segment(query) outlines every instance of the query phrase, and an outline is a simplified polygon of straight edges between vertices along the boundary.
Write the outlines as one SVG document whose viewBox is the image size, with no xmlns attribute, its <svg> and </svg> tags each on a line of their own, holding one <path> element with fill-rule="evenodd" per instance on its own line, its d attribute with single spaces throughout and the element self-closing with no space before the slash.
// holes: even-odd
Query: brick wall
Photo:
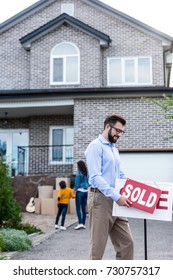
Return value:
<svg viewBox="0 0 173 280">
<path fill-rule="evenodd" d="M 75 152 L 74 159 L 74 163 L 81 159 L 85 159 L 84 152 L 88 144 L 98 136 L 98 134 L 102 132 L 103 128 L 103 123 L 106 116 L 112 113 L 116 113 L 125 117 L 127 121 L 126 128 L 126 133 L 121 137 L 117 143 L 117 148 L 135 149 L 156 149 L 173 148 L 173 140 L 164 140 L 164 138 L 168 136 L 172 126 L 172 120 L 164 120 L 162 110 L 151 102 L 147 102 L 139 98 L 108 98 L 106 99 L 78 100 L 75 102 L 74 113 L 74 148 Z M 76 166 L 74 164 L 74 170 L 76 170 Z"/>
<path fill-rule="evenodd" d="M 68 1 L 68 3 L 74 3 L 75 17 L 94 28 L 109 35 L 112 40 L 112 46 L 105 50 L 100 50 L 99 41 L 71 26 L 62 26 L 33 43 L 30 52 L 24 50 L 19 41 L 19 39 L 53 19 L 60 15 L 61 9 L 61 3 L 66 3 L 66 1 L 57 1 L 29 17 L 23 21 L 17 24 L 12 28 L 0 35 L 1 44 L 0 45 L 0 59 L 1 63 L 0 68 L 3 75 L 0 76 L 0 89 L 46 88 L 50 87 L 49 83 L 50 61 L 50 52 L 55 45 L 65 40 L 71 41 L 77 45 L 80 51 L 81 59 L 81 79 L 80 87 L 92 87 L 107 86 L 106 80 L 107 66 L 107 57 L 114 56 L 128 56 L 151 55 L 153 66 L 153 81 L 154 85 L 164 85 L 163 72 L 163 60 L 162 45 L 161 41 L 131 26 L 117 18 L 117 19 L 110 15 L 89 5 L 85 2 L 78 0 L 73 1 Z"/>
</svg>

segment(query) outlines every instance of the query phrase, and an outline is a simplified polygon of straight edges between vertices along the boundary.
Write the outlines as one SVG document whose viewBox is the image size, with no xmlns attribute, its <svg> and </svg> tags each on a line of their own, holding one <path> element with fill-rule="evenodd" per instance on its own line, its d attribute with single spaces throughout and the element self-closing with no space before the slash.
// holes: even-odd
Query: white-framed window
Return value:
<svg viewBox="0 0 173 280">
<path fill-rule="evenodd" d="M 65 13 L 71 16 L 74 16 L 74 4 L 62 4 L 61 7 L 61 14 L 64 13 Z"/>
<path fill-rule="evenodd" d="M 147 56 L 143 56 L 139 57 L 109 57 L 107 61 L 107 82 L 108 86 L 124 86 L 147 85 L 151 85 L 152 83 L 152 61 L 151 57 Z"/>
<path fill-rule="evenodd" d="M 50 148 L 49 159 L 50 164 L 72 164 L 73 162 L 73 146 L 74 142 L 73 138 L 74 130 L 73 126 L 51 126 L 49 136 L 50 134 Z"/>
<path fill-rule="evenodd" d="M 62 42 L 54 47 L 51 52 L 50 65 L 50 84 L 52 85 L 75 84 L 79 84 L 80 76 L 79 78 L 80 61 L 80 57 L 79 50 L 75 44 L 68 42 Z"/>
</svg>

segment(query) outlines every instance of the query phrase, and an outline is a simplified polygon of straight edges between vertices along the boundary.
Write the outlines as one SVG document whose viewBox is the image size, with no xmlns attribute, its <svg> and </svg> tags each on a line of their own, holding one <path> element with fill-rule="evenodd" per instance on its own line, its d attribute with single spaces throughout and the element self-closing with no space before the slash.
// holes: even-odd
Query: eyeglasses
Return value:
<svg viewBox="0 0 173 280">
<path fill-rule="evenodd" d="M 122 130 L 110 125 L 109 123 L 109 125 L 110 127 L 114 129 L 115 129 L 116 133 L 119 134 L 124 134 L 126 132 Z"/>
</svg>

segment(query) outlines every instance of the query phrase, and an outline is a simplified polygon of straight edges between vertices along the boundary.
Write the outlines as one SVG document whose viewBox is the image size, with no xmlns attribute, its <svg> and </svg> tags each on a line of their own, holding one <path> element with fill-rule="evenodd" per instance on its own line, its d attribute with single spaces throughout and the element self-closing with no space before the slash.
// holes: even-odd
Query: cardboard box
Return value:
<svg viewBox="0 0 173 280">
<path fill-rule="evenodd" d="M 57 213 L 57 203 L 55 199 L 51 198 L 47 198 L 45 199 L 41 199 L 41 214 L 44 215 L 56 215 Z"/>
<path fill-rule="evenodd" d="M 47 186 L 38 186 L 38 197 L 41 198 L 53 198 L 53 186 L 49 186 L 49 185 Z"/>
<path fill-rule="evenodd" d="M 53 190 L 53 198 L 57 200 L 57 198 L 58 190 Z"/>
<path fill-rule="evenodd" d="M 60 188 L 59 183 L 61 181 L 65 181 L 67 185 L 67 187 L 70 187 L 70 178 L 66 177 L 57 177 L 56 180 L 56 189 L 59 189 Z"/>
<path fill-rule="evenodd" d="M 69 213 L 72 214 L 76 214 L 76 209 L 75 198 L 71 198 L 70 200 L 69 207 Z"/>
<path fill-rule="evenodd" d="M 41 199 L 40 198 L 36 198 L 34 199 L 35 207 L 35 214 L 40 214 L 41 212 Z"/>
</svg>

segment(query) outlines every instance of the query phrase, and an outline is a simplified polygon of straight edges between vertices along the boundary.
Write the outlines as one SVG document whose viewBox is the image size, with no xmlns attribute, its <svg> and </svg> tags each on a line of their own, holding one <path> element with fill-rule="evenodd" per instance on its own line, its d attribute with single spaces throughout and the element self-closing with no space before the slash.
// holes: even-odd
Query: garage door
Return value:
<svg viewBox="0 0 173 280">
<path fill-rule="evenodd" d="M 134 153 L 132 152 L 126 153 L 122 152 L 121 154 L 120 152 L 121 161 L 121 165 L 123 170 L 129 178 L 139 180 L 152 180 L 166 182 L 173 182 L 173 153 L 165 152 L 167 153 L 151 152 L 146 152 L 148 153 L 142 152 L 137 153 L 139 152 Z"/>
</svg>

